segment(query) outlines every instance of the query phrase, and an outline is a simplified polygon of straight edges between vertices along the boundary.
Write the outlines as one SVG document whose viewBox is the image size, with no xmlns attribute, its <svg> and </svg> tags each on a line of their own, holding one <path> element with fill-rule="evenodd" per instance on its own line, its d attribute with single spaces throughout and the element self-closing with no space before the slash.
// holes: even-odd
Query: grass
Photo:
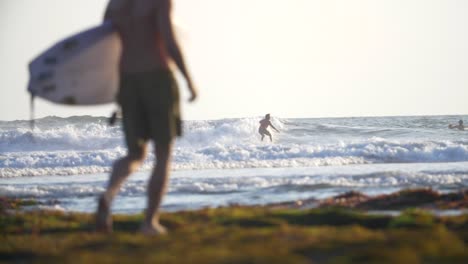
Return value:
<svg viewBox="0 0 468 264">
<path fill-rule="evenodd" d="M 93 233 L 93 216 L 88 214 L 66 213 L 46 211 L 26 212 L 17 211 L 13 213 L 5 211 L 0 215 L 0 262 L 17 263 L 192 263 L 468 263 L 468 215 L 445 217 L 436 217 L 424 211 L 413 209 L 408 210 L 396 217 L 377 215 L 368 215 L 361 211 L 342 209 L 326 208 L 306 210 L 280 209 L 274 210 L 262 207 L 233 207 L 229 208 L 209 209 L 188 212 L 166 213 L 162 215 L 162 222 L 170 231 L 170 235 L 158 237 L 145 237 L 137 233 L 143 215 L 114 215 L 114 233 L 110 235 Z"/>
</svg>

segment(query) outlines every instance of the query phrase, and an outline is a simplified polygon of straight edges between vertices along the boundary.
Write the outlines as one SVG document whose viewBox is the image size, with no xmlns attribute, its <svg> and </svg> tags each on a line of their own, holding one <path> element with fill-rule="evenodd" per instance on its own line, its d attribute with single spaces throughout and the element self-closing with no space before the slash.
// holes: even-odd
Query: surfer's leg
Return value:
<svg viewBox="0 0 468 264">
<path fill-rule="evenodd" d="M 269 136 L 271 143 L 272 141 L 272 136 L 270 132 L 266 130 L 264 133 L 268 136 Z"/>
<path fill-rule="evenodd" d="M 155 149 L 157 162 L 150 179 L 148 187 L 148 205 L 143 225 L 141 231 L 147 235 L 156 235 L 165 234 L 166 230 L 159 222 L 159 217 L 158 210 L 165 192 L 169 176 L 172 150 L 172 142 L 167 143 L 159 143 L 155 144 Z"/>
<path fill-rule="evenodd" d="M 115 196 L 118 192 L 120 188 L 120 186 L 126 178 L 140 167 L 146 156 L 146 147 L 143 148 L 145 149 L 138 153 L 130 153 L 125 157 L 121 159 L 114 163 L 113 169 L 107 189 L 104 195 L 107 201 L 111 201 Z"/>
<path fill-rule="evenodd" d="M 134 151 L 130 152 L 127 156 L 115 162 L 113 168 L 107 188 L 104 194 L 100 198 L 98 204 L 98 209 L 96 215 L 96 227 L 97 231 L 104 232 L 112 232 L 112 222 L 110 210 L 110 206 L 114 198 L 117 194 L 120 189 L 120 186 L 129 175 L 136 170 L 137 170 L 144 160 L 146 153 L 146 145 L 142 145 L 140 151 Z"/>
</svg>

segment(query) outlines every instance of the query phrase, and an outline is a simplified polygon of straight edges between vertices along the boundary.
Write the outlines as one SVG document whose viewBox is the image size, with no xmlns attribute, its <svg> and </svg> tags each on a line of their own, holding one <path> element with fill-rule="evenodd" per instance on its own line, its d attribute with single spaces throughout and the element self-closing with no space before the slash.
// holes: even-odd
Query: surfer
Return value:
<svg viewBox="0 0 468 264">
<path fill-rule="evenodd" d="M 156 161 L 148 185 L 147 208 L 141 229 L 142 233 L 149 235 L 165 234 L 166 230 L 159 222 L 158 210 L 167 185 L 169 173 L 173 143 L 173 139 L 177 136 L 181 136 L 181 120 L 179 104 L 179 94 L 177 85 L 169 65 L 172 60 L 186 80 L 190 95 L 190 103 L 197 98 L 197 92 L 184 62 L 183 56 L 175 36 L 171 19 L 172 0 L 110 0 L 105 13 L 105 20 L 112 21 L 121 37 L 122 45 L 122 52 L 120 60 L 120 86 L 117 100 L 121 107 L 123 126 L 128 152 L 126 156 L 118 160 L 114 164 L 107 188 L 99 199 L 96 217 L 96 225 L 97 231 L 106 232 L 112 232 L 111 203 L 126 178 L 142 164 L 147 154 L 147 145 L 150 140 L 154 141 Z"/>
<path fill-rule="evenodd" d="M 272 140 L 272 136 L 270 132 L 266 129 L 270 126 L 275 130 L 278 132 L 279 132 L 272 124 L 270 121 L 270 114 L 266 114 L 264 120 L 263 118 L 260 122 L 259 121 L 260 125 L 258 132 L 259 132 L 261 136 L 261 138 L 262 142 L 265 136 L 265 135 L 269 136 L 271 142 Z"/>
<path fill-rule="evenodd" d="M 459 120 L 458 125 L 455 125 L 449 124 L 449 128 L 452 129 L 465 130 L 465 127 L 463 123 L 463 120 Z"/>
</svg>

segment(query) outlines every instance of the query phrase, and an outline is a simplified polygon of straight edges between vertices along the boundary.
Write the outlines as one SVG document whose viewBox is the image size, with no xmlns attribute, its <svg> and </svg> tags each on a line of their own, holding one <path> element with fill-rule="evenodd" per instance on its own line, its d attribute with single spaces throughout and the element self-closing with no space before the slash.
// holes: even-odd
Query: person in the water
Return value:
<svg viewBox="0 0 468 264">
<path fill-rule="evenodd" d="M 451 129 L 465 130 L 465 127 L 463 123 L 463 120 L 459 120 L 458 125 L 454 125 L 450 124 L 449 127 Z"/>
<path fill-rule="evenodd" d="M 272 124 L 270 121 L 270 114 L 266 114 L 265 118 L 260 121 L 260 126 L 258 132 L 259 132 L 261 136 L 261 138 L 262 142 L 266 134 L 268 137 L 269 135 L 270 141 L 272 141 L 272 136 L 270 132 L 266 129 L 270 126 L 275 130 L 278 132 L 279 132 Z"/>
</svg>

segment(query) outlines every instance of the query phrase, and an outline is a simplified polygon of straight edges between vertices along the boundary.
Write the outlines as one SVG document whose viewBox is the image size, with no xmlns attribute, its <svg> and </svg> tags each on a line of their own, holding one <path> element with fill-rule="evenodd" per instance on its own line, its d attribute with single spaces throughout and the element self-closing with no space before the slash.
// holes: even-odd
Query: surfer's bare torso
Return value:
<svg viewBox="0 0 468 264">
<path fill-rule="evenodd" d="M 186 67 L 179 45 L 174 33 L 171 16 L 172 0 L 111 0 L 106 10 L 105 19 L 111 21 L 116 27 L 121 37 L 123 47 L 120 62 L 120 69 L 122 73 L 134 73 L 151 72 L 157 70 L 165 70 L 169 69 L 169 61 L 173 61 L 186 80 L 190 95 L 189 101 L 194 101 L 197 96 L 197 90 L 194 85 Z"/>
<path fill-rule="evenodd" d="M 106 11 L 105 18 L 112 21 L 120 34 L 123 48 L 122 50 L 120 67 L 122 72 L 130 73 L 139 72 L 145 72 L 157 69 L 167 69 L 169 64 L 167 51 L 162 38 L 161 25 L 162 17 L 169 15 L 170 2 L 166 0 L 112 0 Z"/>
<path fill-rule="evenodd" d="M 269 134 L 268 130 L 267 129 L 271 124 L 272 123 L 268 120 L 264 119 L 259 122 L 260 123 L 259 132 L 262 133 Z"/>
</svg>

